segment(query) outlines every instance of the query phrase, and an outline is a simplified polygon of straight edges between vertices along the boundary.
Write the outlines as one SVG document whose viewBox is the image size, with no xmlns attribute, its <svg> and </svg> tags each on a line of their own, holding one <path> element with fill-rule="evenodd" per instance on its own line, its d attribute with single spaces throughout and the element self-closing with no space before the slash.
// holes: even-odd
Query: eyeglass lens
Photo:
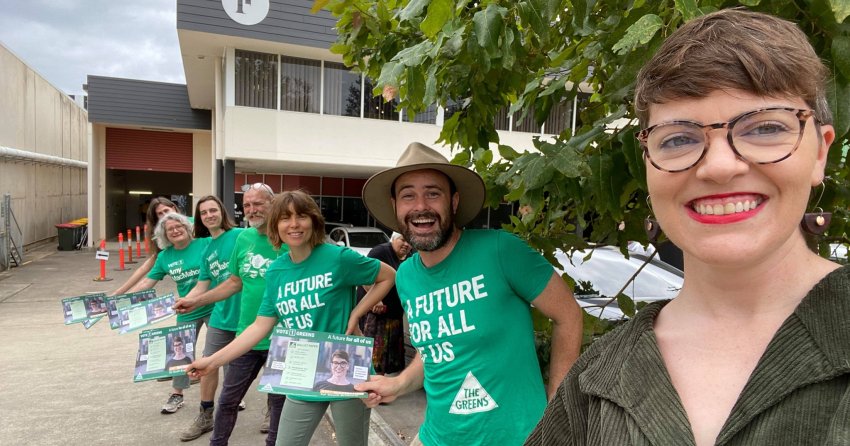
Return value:
<svg viewBox="0 0 850 446">
<path fill-rule="evenodd" d="M 772 163 L 783 159 L 795 150 L 800 139 L 804 123 L 796 111 L 784 109 L 769 109 L 743 115 L 730 122 L 727 131 L 733 147 L 740 156 L 751 162 L 762 163 Z M 659 168 L 672 171 L 688 169 L 699 161 L 707 147 L 705 126 L 690 122 L 681 121 L 658 125 L 648 134 L 646 144 L 649 157 Z"/>
</svg>

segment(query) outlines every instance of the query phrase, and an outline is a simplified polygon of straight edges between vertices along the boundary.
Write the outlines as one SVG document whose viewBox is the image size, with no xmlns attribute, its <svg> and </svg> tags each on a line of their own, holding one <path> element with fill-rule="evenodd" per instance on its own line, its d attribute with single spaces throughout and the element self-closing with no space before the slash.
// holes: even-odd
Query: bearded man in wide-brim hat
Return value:
<svg viewBox="0 0 850 446">
<path fill-rule="evenodd" d="M 547 401 L 579 354 L 582 329 L 582 314 L 568 287 L 544 258 L 517 237 L 500 230 L 461 230 L 480 213 L 486 193 L 482 179 L 473 171 L 451 163 L 440 153 L 420 143 L 411 143 L 403 153 L 396 166 L 373 175 L 364 186 L 363 200 L 377 221 L 401 234 L 418 252 L 398 267 L 396 287 L 409 321 L 411 341 L 418 353 L 411 364 L 397 377 L 376 376 L 356 388 L 370 392 L 366 404 L 372 407 L 424 386 L 428 402 L 425 419 L 413 444 L 520 445 L 541 417 Z M 536 354 L 530 309 L 531 304 L 553 321 L 549 388 L 545 390 Z"/>
</svg>

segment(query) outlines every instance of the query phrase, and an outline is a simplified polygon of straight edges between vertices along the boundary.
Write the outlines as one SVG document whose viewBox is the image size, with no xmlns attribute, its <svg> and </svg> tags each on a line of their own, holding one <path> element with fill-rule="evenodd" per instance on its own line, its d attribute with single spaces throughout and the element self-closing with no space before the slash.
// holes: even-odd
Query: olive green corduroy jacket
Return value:
<svg viewBox="0 0 850 446">
<path fill-rule="evenodd" d="M 850 445 L 850 265 L 831 272 L 810 291 L 773 337 L 738 399 L 717 438 L 716 445 Z M 666 302 L 659 302 L 647 306 L 631 321 L 597 341 L 576 362 L 545 411 L 543 418 L 527 440 L 525 445 L 630 445 L 687 446 L 695 442 L 686 414 L 663 363 L 653 330 L 654 319 Z"/>
</svg>

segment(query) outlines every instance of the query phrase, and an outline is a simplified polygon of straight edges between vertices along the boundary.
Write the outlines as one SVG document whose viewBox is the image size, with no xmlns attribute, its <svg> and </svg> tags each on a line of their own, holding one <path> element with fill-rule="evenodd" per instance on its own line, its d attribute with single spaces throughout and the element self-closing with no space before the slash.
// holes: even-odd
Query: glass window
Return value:
<svg viewBox="0 0 850 446">
<path fill-rule="evenodd" d="M 348 70 L 342 63 L 325 62 L 324 69 L 324 114 L 346 116 L 360 117 L 361 97 L 361 77 L 359 73 L 355 73 Z"/>
<path fill-rule="evenodd" d="M 365 226 L 368 224 L 369 216 L 368 212 L 361 198 L 345 197 L 343 200 L 343 215 L 341 220 L 342 222 L 351 224 L 355 226 Z"/>
<path fill-rule="evenodd" d="M 526 115 L 521 122 L 519 120 L 522 116 L 522 110 L 518 111 L 514 114 L 513 121 L 513 130 L 520 132 L 536 133 L 540 133 L 540 126 L 536 124 L 534 117 L 534 110 L 530 109 Z"/>
<path fill-rule="evenodd" d="M 498 130 L 509 130 L 509 122 L 508 107 L 503 107 L 496 115 L 494 119 L 495 129 Z"/>
<path fill-rule="evenodd" d="M 310 60 L 284 56 L 281 59 L 281 110 L 315 113 L 319 113 L 319 106 L 321 86 L 321 62 L 316 60 Z"/>
<path fill-rule="evenodd" d="M 577 102 L 576 119 L 575 128 L 576 130 L 582 127 L 583 123 L 582 118 L 581 120 L 582 113 L 581 113 L 584 108 L 588 107 L 589 101 L 591 95 L 588 93 L 577 93 Z"/>
<path fill-rule="evenodd" d="M 572 119 L 572 101 L 562 101 L 551 108 L 550 113 L 544 124 L 544 132 L 547 134 L 559 135 L 565 130 L 571 129 Z"/>
<path fill-rule="evenodd" d="M 277 55 L 237 50 L 235 54 L 235 105 L 263 108 L 276 109 L 277 83 Z"/>
<path fill-rule="evenodd" d="M 451 99 L 449 99 L 444 112 L 444 120 L 447 120 L 453 116 L 454 114 L 462 111 L 462 102 L 458 102 Z"/>
<path fill-rule="evenodd" d="M 399 121 L 399 113 L 397 108 L 398 100 L 394 99 L 390 102 L 386 102 L 381 95 L 376 96 L 372 96 L 373 85 L 371 79 L 366 78 L 364 85 L 365 92 L 364 99 L 364 117 L 372 119 L 389 120 Z"/>
<path fill-rule="evenodd" d="M 342 207 L 341 197 L 321 196 L 323 197 L 313 197 L 319 205 L 322 214 L 326 222 L 337 222 L 341 221 L 341 205 Z"/>
<path fill-rule="evenodd" d="M 438 109 L 436 104 L 431 104 L 426 110 L 422 112 L 417 114 L 411 120 L 411 115 L 405 109 L 405 119 L 409 122 L 419 123 L 436 124 L 437 111 Z"/>
</svg>

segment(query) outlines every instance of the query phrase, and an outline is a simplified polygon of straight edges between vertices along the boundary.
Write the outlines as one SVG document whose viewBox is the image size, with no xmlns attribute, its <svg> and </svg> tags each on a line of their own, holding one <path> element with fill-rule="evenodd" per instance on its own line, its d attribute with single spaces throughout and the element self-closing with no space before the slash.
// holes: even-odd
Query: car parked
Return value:
<svg viewBox="0 0 850 446">
<path fill-rule="evenodd" d="M 616 299 L 612 300 L 620 290 L 636 302 L 648 302 L 675 298 L 682 286 L 684 275 L 682 271 L 654 257 L 646 263 L 654 250 L 646 251 L 639 247 L 631 251 L 628 260 L 616 247 L 606 246 L 599 246 L 591 250 L 578 250 L 569 255 L 561 251 L 556 251 L 555 255 L 562 267 L 558 272 L 567 274 L 577 283 L 576 292 L 576 300 L 589 314 L 606 319 L 615 320 L 624 318 L 624 314 L 617 305 Z M 629 283 L 630 278 L 640 270 L 634 280 Z M 630 284 L 622 289 L 626 283 Z"/>
<path fill-rule="evenodd" d="M 326 238 L 326 242 L 342 246 L 346 246 L 366 256 L 372 248 L 382 243 L 389 242 L 389 237 L 382 230 L 372 227 L 340 226 L 332 229 L 328 234 Z"/>
</svg>

